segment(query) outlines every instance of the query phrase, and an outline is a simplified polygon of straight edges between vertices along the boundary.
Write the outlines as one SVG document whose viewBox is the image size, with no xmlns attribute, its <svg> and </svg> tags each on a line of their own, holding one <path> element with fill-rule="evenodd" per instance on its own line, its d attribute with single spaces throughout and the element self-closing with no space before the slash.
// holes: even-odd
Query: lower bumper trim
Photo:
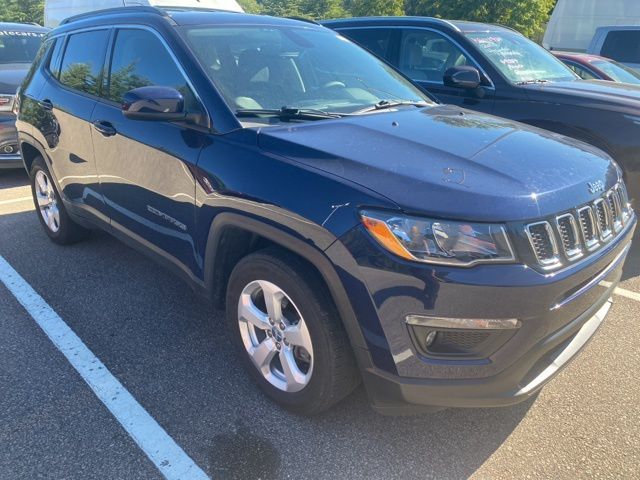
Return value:
<svg viewBox="0 0 640 480">
<path fill-rule="evenodd" d="M 401 377 L 376 370 L 368 370 L 363 373 L 364 381 L 372 402 L 372 407 L 380 413 L 394 415 L 410 414 L 447 408 L 464 408 L 508 406 L 524 401 L 533 396 L 548 382 L 553 378 L 575 357 L 594 335 L 608 313 L 612 304 L 611 289 L 603 299 L 569 324 L 540 342 L 509 368 L 493 377 L 475 379 L 418 379 Z"/>
</svg>

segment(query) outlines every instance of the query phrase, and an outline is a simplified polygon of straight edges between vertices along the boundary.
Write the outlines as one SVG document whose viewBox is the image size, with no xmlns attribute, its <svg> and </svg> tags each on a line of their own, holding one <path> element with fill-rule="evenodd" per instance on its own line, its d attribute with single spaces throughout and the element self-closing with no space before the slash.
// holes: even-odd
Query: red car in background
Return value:
<svg viewBox="0 0 640 480">
<path fill-rule="evenodd" d="M 563 52 L 554 51 L 553 54 L 561 60 L 582 78 L 586 80 L 599 79 L 624 83 L 636 84 L 640 85 L 640 72 L 608 58 L 590 54 Z"/>
</svg>

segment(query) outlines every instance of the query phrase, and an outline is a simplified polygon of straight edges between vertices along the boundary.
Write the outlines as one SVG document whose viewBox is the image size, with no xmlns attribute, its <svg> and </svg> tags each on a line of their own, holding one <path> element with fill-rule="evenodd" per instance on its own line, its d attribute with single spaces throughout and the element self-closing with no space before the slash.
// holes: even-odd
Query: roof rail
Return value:
<svg viewBox="0 0 640 480">
<path fill-rule="evenodd" d="M 64 25 L 86 18 L 102 15 L 124 12 L 130 12 L 134 13 L 138 12 L 143 13 L 150 13 L 166 17 L 170 16 L 168 14 L 164 9 L 151 6 L 127 6 L 104 9 L 86 12 L 72 16 L 63 20 L 59 25 Z"/>
</svg>

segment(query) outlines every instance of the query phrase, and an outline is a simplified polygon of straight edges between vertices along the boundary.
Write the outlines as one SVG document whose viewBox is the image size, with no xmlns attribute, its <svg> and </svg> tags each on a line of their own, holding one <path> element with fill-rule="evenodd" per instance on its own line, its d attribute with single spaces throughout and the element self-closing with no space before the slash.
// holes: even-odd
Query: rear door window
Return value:
<svg viewBox="0 0 640 480">
<path fill-rule="evenodd" d="M 110 30 L 96 30 L 70 35 L 65 50 L 60 71 L 59 79 L 62 84 L 74 90 L 96 96 L 100 94 L 105 54 Z"/>
<path fill-rule="evenodd" d="M 347 37 L 370 51 L 376 55 L 387 60 L 390 60 L 391 52 L 391 42 L 393 30 L 389 29 L 379 28 L 366 29 L 362 28 L 360 29 L 350 29 L 340 30 L 339 33 Z"/>
<path fill-rule="evenodd" d="M 603 45 L 601 55 L 625 63 L 640 63 L 640 30 L 625 30 L 621 31 L 613 31 L 609 32 Z"/>
</svg>

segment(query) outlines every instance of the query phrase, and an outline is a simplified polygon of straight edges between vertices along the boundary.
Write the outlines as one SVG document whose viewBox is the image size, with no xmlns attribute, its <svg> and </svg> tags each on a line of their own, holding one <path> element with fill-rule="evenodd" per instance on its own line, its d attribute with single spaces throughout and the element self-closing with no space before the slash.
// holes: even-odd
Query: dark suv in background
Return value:
<svg viewBox="0 0 640 480">
<path fill-rule="evenodd" d="M 640 87 L 597 80 L 583 81 L 570 69 L 545 49 L 513 30 L 495 25 L 421 17 L 360 18 L 328 21 L 324 24 L 362 45 L 400 70 L 410 79 L 443 102 L 519 121 L 581 140 L 596 146 L 609 154 L 623 167 L 631 197 L 640 201 Z"/>
<path fill-rule="evenodd" d="M 349 394 L 363 378 L 375 408 L 386 414 L 433 408 L 508 405 L 531 397 L 579 352 L 607 314 L 636 223 L 619 168 L 607 155 L 586 144 L 514 122 L 434 102 L 391 67 L 333 31 L 307 22 L 222 12 L 133 7 L 74 17 L 52 32 L 19 95 L 18 126 L 25 167 L 30 174 L 37 214 L 48 237 L 64 245 L 86 237 L 89 228 L 102 228 L 173 269 L 201 294 L 226 308 L 228 330 L 250 374 L 270 398 L 291 409 L 309 414 L 324 410 Z"/>
<path fill-rule="evenodd" d="M 0 169 L 13 168 L 21 168 L 22 162 L 19 151 L 15 126 L 15 117 L 12 111 L 14 99 L 18 87 L 24 79 L 40 47 L 43 38 L 48 30 L 36 25 L 8 23 L 0 23 Z"/>
</svg>

